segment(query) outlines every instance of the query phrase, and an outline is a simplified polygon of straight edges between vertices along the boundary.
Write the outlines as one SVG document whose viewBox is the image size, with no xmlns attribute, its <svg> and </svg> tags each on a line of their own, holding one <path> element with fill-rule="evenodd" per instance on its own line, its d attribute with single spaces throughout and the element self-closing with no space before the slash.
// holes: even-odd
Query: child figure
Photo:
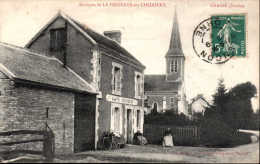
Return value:
<svg viewBox="0 0 260 164">
<path fill-rule="evenodd" d="M 168 127 L 164 134 L 162 146 L 163 144 L 163 147 L 173 147 L 174 146 L 173 142 L 173 138 L 171 133 L 171 129 L 169 128 Z"/>
</svg>

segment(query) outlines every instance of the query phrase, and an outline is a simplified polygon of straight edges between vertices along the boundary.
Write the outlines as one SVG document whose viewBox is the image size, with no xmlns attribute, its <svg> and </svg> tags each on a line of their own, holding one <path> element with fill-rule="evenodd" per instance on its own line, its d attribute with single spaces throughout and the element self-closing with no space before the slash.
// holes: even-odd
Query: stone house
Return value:
<svg viewBox="0 0 260 164">
<path fill-rule="evenodd" d="M 205 99 L 203 95 L 200 94 L 198 95 L 194 98 L 192 99 L 190 104 L 189 105 L 189 114 L 193 115 L 192 116 L 197 113 L 202 113 L 203 116 L 206 108 L 207 107 L 211 106 L 210 105 L 209 102 Z"/>
<path fill-rule="evenodd" d="M 36 130 L 40 130 L 45 128 L 46 121 L 55 134 L 56 150 L 59 152 L 72 152 L 82 145 L 87 143 L 89 148 L 94 148 L 96 94 L 94 88 L 72 70 L 65 68 L 61 62 L 55 58 L 41 55 L 19 47 L 1 43 L 0 46 L 0 131 L 25 130 L 25 129 Z M 35 144 L 25 144 L 21 146 L 26 149 L 39 150 L 42 148 L 42 142 Z M 17 136 L 25 139 L 33 137 L 31 136 Z M 83 131 L 86 127 L 89 131 Z"/>
<path fill-rule="evenodd" d="M 62 63 L 64 67 L 74 71 L 77 75 L 89 84 L 94 90 L 94 92 L 98 93 L 96 101 L 90 102 L 91 106 L 95 106 L 95 112 L 82 115 L 79 110 L 79 115 L 83 121 L 78 124 L 82 129 L 78 131 L 74 130 L 75 134 L 82 135 L 82 131 L 86 133 L 89 131 L 88 126 L 89 114 L 96 118 L 90 123 L 95 125 L 95 135 L 91 136 L 94 140 L 94 144 L 93 148 L 99 148 L 102 143 L 101 137 L 105 131 L 112 131 L 123 135 L 127 143 L 131 143 L 134 133 L 138 131 L 143 132 L 144 108 L 144 76 L 143 72 L 146 67 L 141 63 L 124 48 L 120 45 L 121 39 L 121 31 L 106 31 L 103 35 L 96 32 L 87 26 L 82 24 L 63 13 L 60 12 L 50 20 L 28 43 L 25 47 L 35 52 L 43 54 L 47 57 L 56 58 Z M 78 151 L 90 149 L 85 141 L 73 150 Z M 85 109 L 85 104 L 80 106 Z"/>
<path fill-rule="evenodd" d="M 188 114 L 186 96 L 185 97 L 184 73 L 185 57 L 182 48 L 181 40 L 179 30 L 177 18 L 177 14 L 175 13 L 170 42 L 169 48 L 165 56 L 166 60 L 166 74 L 145 75 L 144 82 L 146 99 L 145 102 L 146 106 L 148 109 L 148 113 L 154 109 L 158 112 L 164 112 L 167 110 L 172 110 L 177 113 L 182 113 L 186 115 Z"/>
</svg>

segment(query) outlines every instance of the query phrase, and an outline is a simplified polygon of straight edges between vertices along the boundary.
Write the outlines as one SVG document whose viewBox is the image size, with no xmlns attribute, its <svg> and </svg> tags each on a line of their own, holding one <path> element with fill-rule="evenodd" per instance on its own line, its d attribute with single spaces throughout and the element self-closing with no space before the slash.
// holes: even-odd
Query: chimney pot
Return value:
<svg viewBox="0 0 260 164">
<path fill-rule="evenodd" d="M 117 30 L 114 30 L 110 31 L 104 31 L 104 35 L 117 42 L 120 44 L 121 44 L 121 31 Z"/>
</svg>

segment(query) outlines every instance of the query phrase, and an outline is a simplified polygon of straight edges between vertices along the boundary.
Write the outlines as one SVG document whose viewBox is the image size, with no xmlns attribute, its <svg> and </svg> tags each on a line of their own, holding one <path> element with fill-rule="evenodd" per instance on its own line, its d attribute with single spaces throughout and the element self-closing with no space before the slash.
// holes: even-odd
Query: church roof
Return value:
<svg viewBox="0 0 260 164">
<path fill-rule="evenodd" d="M 169 56 L 184 56 L 183 53 L 181 41 L 180 35 L 178 22 L 176 9 L 175 8 L 175 12 L 174 19 L 172 29 L 170 43 L 169 49 L 166 55 L 166 57 Z"/>
<path fill-rule="evenodd" d="M 145 75 L 144 78 L 144 88 L 145 92 L 150 91 L 172 91 L 177 92 L 178 90 L 178 82 L 172 82 L 166 81 L 166 75 Z"/>
<path fill-rule="evenodd" d="M 53 57 L 47 57 L 43 55 L 36 53 L 30 51 L 30 50 L 23 48 L 4 43 L 0 43 L 0 71 L 2 72 L 15 82 L 19 83 L 28 84 L 44 87 L 56 89 L 76 92 L 83 93 L 91 93 L 96 94 L 94 88 L 77 74 L 68 68 L 63 66 L 63 64 L 57 59 Z"/>
</svg>

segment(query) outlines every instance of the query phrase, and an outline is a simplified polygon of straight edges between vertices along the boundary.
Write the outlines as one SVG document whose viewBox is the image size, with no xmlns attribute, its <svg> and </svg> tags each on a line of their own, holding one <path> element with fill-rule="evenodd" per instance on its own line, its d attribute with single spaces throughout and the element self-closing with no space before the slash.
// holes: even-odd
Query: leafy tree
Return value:
<svg viewBox="0 0 260 164">
<path fill-rule="evenodd" d="M 229 102 L 225 105 L 228 109 L 229 110 L 225 113 L 226 121 L 227 122 L 235 128 L 246 128 L 248 124 L 249 125 L 253 115 L 253 111 L 251 102 L 251 98 L 255 97 L 255 96 L 257 92 L 256 87 L 250 82 L 245 82 L 247 83 L 243 83 L 239 84 L 229 90 L 228 94 L 229 98 Z"/>
<path fill-rule="evenodd" d="M 256 88 L 252 83 L 248 82 L 239 84 L 235 86 L 228 91 L 227 90 L 224 84 L 224 83 L 223 79 L 220 79 L 216 93 L 213 96 L 213 105 L 206 109 L 205 113 L 205 117 L 208 118 L 217 118 L 224 121 L 226 123 L 234 129 L 243 128 L 250 124 L 250 119 L 252 119 L 253 109 L 252 110 L 251 98 L 253 98 L 256 94 Z"/>
</svg>

